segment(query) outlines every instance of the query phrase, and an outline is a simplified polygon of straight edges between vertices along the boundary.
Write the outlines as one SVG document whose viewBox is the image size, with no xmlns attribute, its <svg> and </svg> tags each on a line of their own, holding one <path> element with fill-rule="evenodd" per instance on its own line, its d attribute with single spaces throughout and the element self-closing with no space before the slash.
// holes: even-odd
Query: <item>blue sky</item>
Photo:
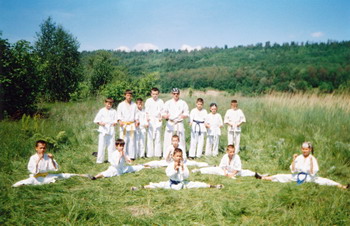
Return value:
<svg viewBox="0 0 350 226">
<path fill-rule="evenodd" d="M 318 42 L 330 40 L 350 40 L 350 0 L 344 0 L 187 0 L 31 0 L 0 0 L 0 31 L 2 31 L 2 38 L 7 38 L 11 43 L 24 39 L 31 42 L 35 41 L 36 33 L 40 30 L 39 25 L 46 19 L 51 16 L 55 22 L 61 25 L 76 37 L 80 43 L 80 50 L 113 49 L 138 50 L 145 49 L 188 49 L 205 47 L 246 45 L 269 41 L 280 43 L 294 41 L 300 42 L 304 41 Z"/>
</svg>

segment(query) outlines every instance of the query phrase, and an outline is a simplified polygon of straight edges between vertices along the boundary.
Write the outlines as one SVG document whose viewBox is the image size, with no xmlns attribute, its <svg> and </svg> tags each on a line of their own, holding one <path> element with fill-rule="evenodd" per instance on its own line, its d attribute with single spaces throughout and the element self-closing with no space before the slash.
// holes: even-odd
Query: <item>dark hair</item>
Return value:
<svg viewBox="0 0 350 226">
<path fill-rule="evenodd" d="M 151 90 L 151 92 L 154 91 L 154 92 L 158 92 L 159 93 L 160 92 L 158 88 L 157 87 L 153 87 Z"/>
<path fill-rule="evenodd" d="M 37 140 L 35 146 L 36 147 L 38 147 L 38 144 L 42 144 L 47 145 L 47 142 L 43 140 Z"/>
<path fill-rule="evenodd" d="M 104 102 L 107 103 L 108 102 L 113 104 L 114 102 L 113 98 L 106 98 Z"/>
<path fill-rule="evenodd" d="M 140 102 L 138 101 L 143 102 L 143 99 L 141 98 L 137 98 L 136 102 Z"/>
<path fill-rule="evenodd" d="M 180 141 L 180 139 L 178 135 L 174 134 L 172 137 L 172 139 L 175 138 L 179 139 L 177 140 Z"/>
<path fill-rule="evenodd" d="M 124 95 L 129 94 L 133 95 L 133 91 L 129 89 L 127 89 L 126 91 L 125 89 Z"/>
<path fill-rule="evenodd" d="M 212 103 L 211 102 L 210 107 L 214 106 L 217 107 L 217 104 L 216 103 Z"/>
<path fill-rule="evenodd" d="M 176 154 L 174 153 L 180 152 L 182 155 L 183 153 L 182 149 L 178 148 L 175 148 L 173 154 L 174 155 Z"/>
<path fill-rule="evenodd" d="M 238 103 L 237 100 L 232 100 L 231 103 Z"/>
<path fill-rule="evenodd" d="M 235 148 L 234 144 L 231 144 L 227 146 L 226 151 L 229 151 L 227 150 L 231 148 L 235 149 Z"/>
<path fill-rule="evenodd" d="M 204 100 L 202 98 L 198 98 L 196 101 L 196 103 L 199 102 L 204 103 Z"/>
<path fill-rule="evenodd" d="M 125 141 L 122 139 L 118 139 L 115 141 L 115 145 L 118 146 L 119 146 L 119 145 L 124 147 L 125 145 Z"/>
</svg>

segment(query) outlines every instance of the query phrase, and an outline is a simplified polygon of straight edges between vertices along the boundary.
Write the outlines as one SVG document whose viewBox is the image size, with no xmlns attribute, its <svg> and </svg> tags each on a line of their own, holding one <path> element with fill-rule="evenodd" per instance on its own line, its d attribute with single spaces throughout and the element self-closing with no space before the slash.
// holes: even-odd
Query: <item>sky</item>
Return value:
<svg viewBox="0 0 350 226">
<path fill-rule="evenodd" d="M 285 42 L 325 42 L 329 40 L 346 41 L 350 40 L 350 0 L 345 0 L 0 0 L 0 30 L 2 37 L 12 43 L 22 39 L 35 43 L 41 25 L 50 15 L 55 23 L 61 25 L 80 42 L 80 51 L 85 50 L 89 51 L 98 49 L 135 51 L 154 49 L 184 49 L 191 50 L 206 47 L 229 47 L 269 42 L 281 44 Z"/>
</svg>

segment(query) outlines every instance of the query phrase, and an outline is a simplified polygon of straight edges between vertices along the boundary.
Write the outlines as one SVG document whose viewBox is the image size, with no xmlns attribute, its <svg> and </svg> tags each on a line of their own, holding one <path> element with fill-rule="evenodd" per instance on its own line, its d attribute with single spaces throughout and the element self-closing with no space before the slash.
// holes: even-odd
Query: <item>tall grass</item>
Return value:
<svg viewBox="0 0 350 226">
<path fill-rule="evenodd" d="M 261 181 L 251 178 L 239 178 L 235 180 L 212 175 L 191 174 L 190 179 L 215 184 L 225 184 L 224 190 L 204 189 L 173 191 L 163 190 L 150 190 L 130 191 L 129 187 L 167 180 L 163 169 L 148 169 L 132 174 L 95 181 L 91 181 L 84 178 L 73 178 L 47 185 L 11 188 L 12 183 L 27 177 L 28 173 L 26 167 L 29 157 L 34 153 L 34 140 L 40 137 L 50 139 L 55 146 L 47 152 L 53 152 L 61 168 L 60 172 L 83 173 L 95 174 L 106 169 L 109 164 L 95 165 L 95 160 L 91 153 L 97 149 L 97 126 L 92 123 L 94 116 L 103 105 L 101 97 L 77 103 L 57 103 L 44 106 L 49 109 L 49 118 L 27 119 L 18 122 L 8 121 L 0 121 L 0 140 L 2 145 L 0 159 L 0 224 L 11 225 L 36 224 L 91 225 L 101 224 L 114 225 L 139 225 L 158 224 L 181 225 L 230 225 L 234 224 L 253 225 L 259 224 L 270 225 L 282 224 L 313 225 L 350 225 L 350 192 L 335 187 L 319 186 L 311 183 L 298 186 L 293 183 L 283 184 Z M 272 174 L 280 172 L 287 173 L 293 153 L 300 153 L 300 143 L 306 140 L 311 141 L 315 147 L 315 154 L 320 166 L 320 175 L 344 183 L 349 183 L 350 169 L 350 113 L 350 96 L 274 94 L 258 97 L 231 96 L 227 93 L 210 91 L 206 93 L 194 91 L 191 98 L 185 91 L 181 94 L 192 109 L 195 105 L 195 98 L 202 97 L 205 101 L 205 106 L 208 110 L 210 102 L 216 102 L 219 107 L 219 112 L 223 117 L 230 104 L 230 99 L 237 99 L 247 118 L 247 123 L 242 126 L 241 147 L 240 154 L 244 168 Z M 227 142 L 225 127 L 220 140 L 220 150 L 222 153 Z M 218 164 L 220 157 L 201 159 L 211 164 Z M 189 128 L 186 124 L 186 142 L 189 146 Z M 61 130 L 66 133 L 68 140 L 59 137 Z M 164 94 L 162 98 L 166 101 L 171 96 Z M 143 163 L 149 160 L 137 160 L 136 163 Z"/>
</svg>

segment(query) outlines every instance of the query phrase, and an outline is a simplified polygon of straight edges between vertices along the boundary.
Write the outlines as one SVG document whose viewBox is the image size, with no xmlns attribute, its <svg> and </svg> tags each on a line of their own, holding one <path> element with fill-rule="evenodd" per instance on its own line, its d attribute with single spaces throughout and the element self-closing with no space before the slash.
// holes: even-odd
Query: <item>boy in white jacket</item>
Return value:
<svg viewBox="0 0 350 226">
<path fill-rule="evenodd" d="M 224 118 L 224 123 L 228 125 L 227 129 L 228 133 L 228 145 L 232 144 L 236 145 L 235 146 L 236 153 L 239 153 L 240 149 L 240 141 L 241 129 L 241 125 L 246 122 L 246 119 L 244 114 L 242 110 L 238 108 L 238 104 L 237 100 L 232 100 L 231 103 L 231 109 L 227 110 L 227 111 Z"/>
<path fill-rule="evenodd" d="M 173 163 L 169 164 L 167 168 L 166 169 L 166 174 L 169 178 L 169 181 L 167 181 L 156 183 L 151 183 L 148 185 L 141 187 L 143 188 L 150 189 L 159 188 L 179 190 L 181 189 L 202 188 L 221 188 L 224 186 L 220 185 L 212 185 L 202 182 L 198 182 L 186 181 L 186 180 L 189 176 L 189 171 L 186 165 L 183 160 L 182 150 L 178 148 L 177 147 L 174 151 L 173 158 Z M 130 189 L 134 190 L 138 190 L 137 186 Z"/>
<path fill-rule="evenodd" d="M 100 178 L 118 176 L 127 173 L 136 172 L 142 170 L 144 167 L 141 165 L 130 166 L 125 164 L 133 162 L 129 158 L 124 151 L 125 142 L 121 139 L 117 139 L 115 143 L 117 151 L 113 152 L 110 163 L 111 164 L 107 170 L 100 173 L 90 179 L 94 180 Z"/>
<path fill-rule="evenodd" d="M 243 170 L 242 167 L 241 161 L 239 155 L 235 153 L 235 149 L 234 145 L 228 145 L 226 151 L 227 152 L 221 159 L 219 167 L 206 167 L 199 169 L 195 169 L 191 171 L 194 172 L 199 172 L 203 174 L 212 174 L 224 176 L 235 179 L 236 176 L 253 176 L 256 174 L 252 171 L 248 170 Z"/>
<path fill-rule="evenodd" d="M 203 107 L 204 101 L 202 98 L 198 98 L 196 102 L 196 108 L 192 109 L 190 113 L 191 138 L 189 157 L 191 159 L 196 158 L 194 157 L 200 158 L 202 155 L 204 144 L 204 138 L 206 134 L 207 131 L 205 127 L 205 120 L 207 116 L 207 112 Z"/>
<path fill-rule="evenodd" d="M 207 129 L 207 138 L 205 154 L 207 156 L 217 156 L 218 154 L 219 142 L 221 134 L 221 128 L 223 127 L 223 123 L 221 115 L 217 112 L 217 105 L 216 103 L 212 103 L 211 105 L 210 103 L 210 109 L 211 113 L 208 114 L 205 121 L 205 125 Z"/>
<path fill-rule="evenodd" d="M 45 154 L 46 150 L 46 142 L 42 140 L 38 140 L 36 143 L 35 149 L 37 153 L 31 156 L 27 167 L 29 172 L 31 173 L 29 178 L 18 182 L 13 185 L 13 187 L 17 187 L 23 185 L 39 185 L 43 184 L 54 183 L 58 179 L 64 179 L 69 178 L 73 176 L 77 176 L 88 177 L 88 175 L 80 174 L 70 174 L 68 173 L 52 174 L 48 172 L 53 171 L 57 171 L 59 167 L 52 154 Z"/>
<path fill-rule="evenodd" d="M 136 101 L 137 109 L 137 118 L 139 123 L 138 124 L 136 128 L 136 156 L 140 158 L 144 158 L 145 157 L 146 141 L 146 136 L 148 125 L 148 121 L 146 113 L 144 109 L 143 108 L 143 100 L 142 98 L 138 98 Z"/>
<path fill-rule="evenodd" d="M 95 123 L 99 125 L 98 133 L 99 131 L 98 148 L 96 163 L 102 163 L 104 162 L 105 154 L 105 150 L 107 146 L 108 152 L 108 161 L 110 160 L 110 156 L 115 150 L 114 141 L 115 143 L 115 126 L 117 123 L 117 112 L 116 110 L 112 108 L 113 103 L 113 99 L 111 98 L 107 98 L 104 103 L 105 107 L 99 110 L 99 111 L 94 120 L 94 124 Z"/>
</svg>

